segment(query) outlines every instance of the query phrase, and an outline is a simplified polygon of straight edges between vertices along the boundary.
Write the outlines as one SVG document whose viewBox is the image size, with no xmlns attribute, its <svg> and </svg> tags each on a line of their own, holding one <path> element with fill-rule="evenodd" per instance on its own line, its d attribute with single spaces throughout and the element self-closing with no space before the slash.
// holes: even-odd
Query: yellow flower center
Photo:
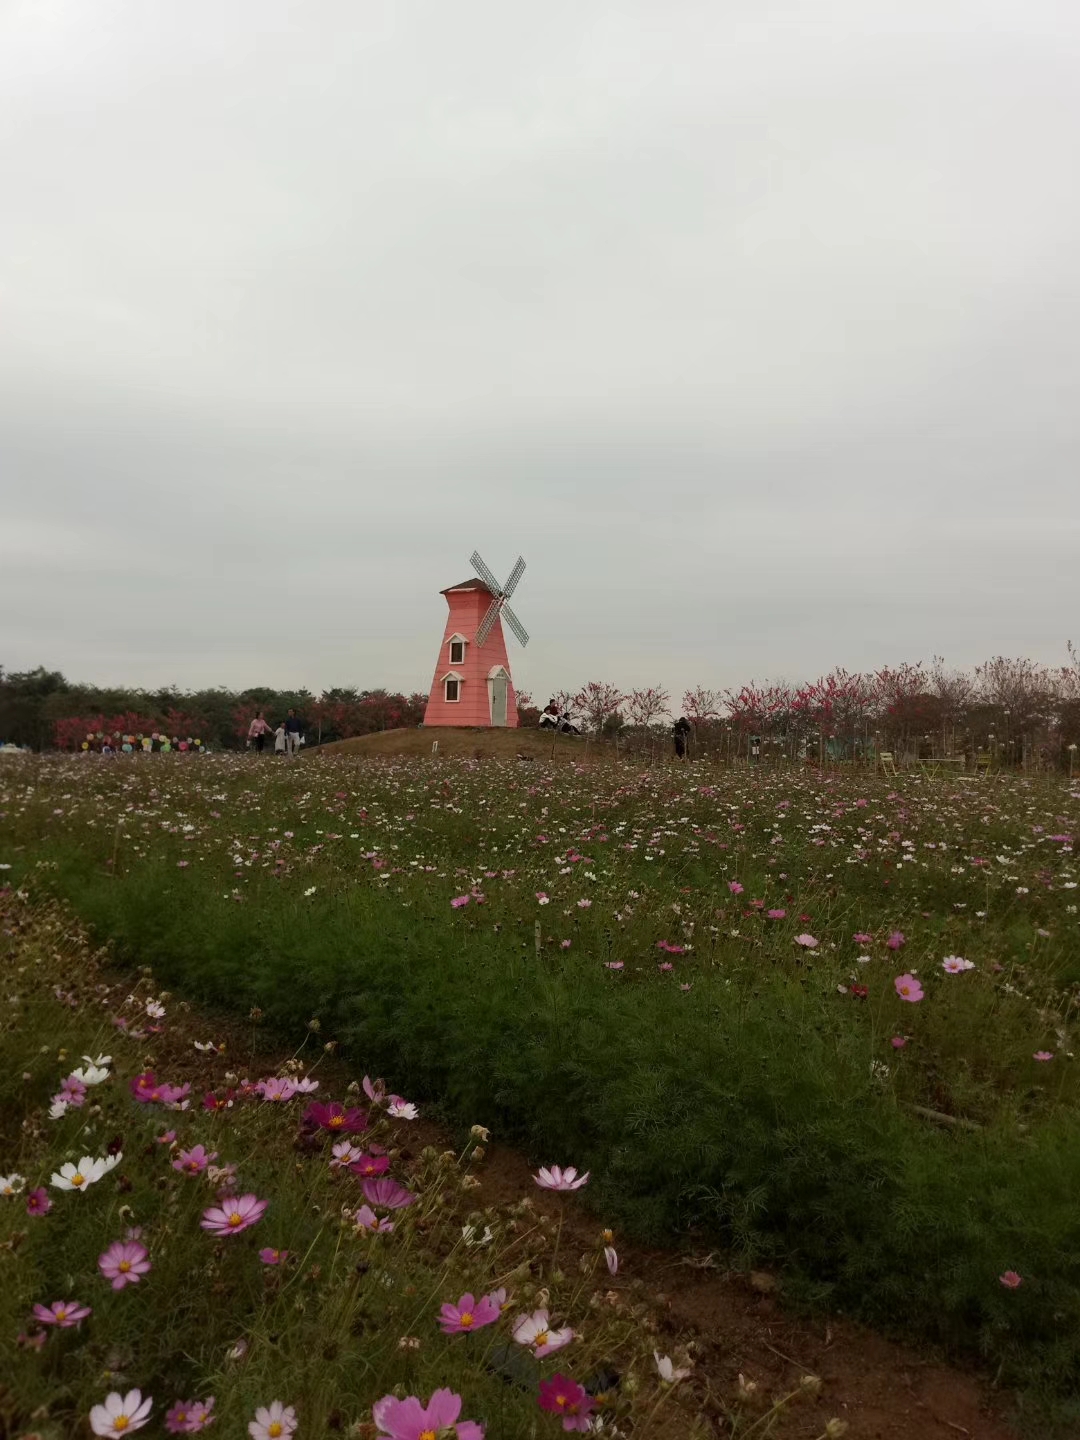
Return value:
<svg viewBox="0 0 1080 1440">
<path fill-rule="evenodd" d="M 131 1262 L 125 1259 L 121 1261 L 118 1266 L 118 1271 L 125 1273 L 129 1272 L 131 1269 Z"/>
<path fill-rule="evenodd" d="M 283 1428 L 280 1422 L 274 1421 L 269 1425 L 267 1433 L 270 1437 L 280 1437 L 283 1433 Z"/>
<path fill-rule="evenodd" d="M 470 1312 L 462 1312 L 459 1317 L 459 1322 L 462 1327 L 470 1327 L 474 1322 L 474 1315 Z"/>
<path fill-rule="evenodd" d="M 62 1322 L 66 1320 L 68 1312 L 67 1312 L 66 1308 L 60 1307 L 54 1311 L 57 1321 Z"/>
<path fill-rule="evenodd" d="M 549 1337 L 549 1331 L 543 1328 L 534 1338 L 534 1345 L 540 1347 L 547 1344 Z"/>
<path fill-rule="evenodd" d="M 418 1440 L 437 1440 L 436 1432 L 430 1429 L 426 1429 L 419 1433 Z"/>
<path fill-rule="evenodd" d="M 333 1128 L 338 1128 L 342 1126 L 344 1122 L 344 1117 L 340 1115 L 335 1115 L 330 1118 L 329 1124 Z"/>
<path fill-rule="evenodd" d="M 568 1397 L 560 1393 L 555 1397 L 556 1405 L 561 1408 L 565 1407 L 568 1403 Z"/>
<path fill-rule="evenodd" d="M 122 1414 L 114 1418 L 113 1423 L 114 1432 L 121 1433 L 128 1428 L 131 1419 L 126 1415 Z"/>
<path fill-rule="evenodd" d="M 243 1217 L 239 1212 L 233 1211 L 228 1218 L 228 1224 L 231 1226 L 241 1225 Z"/>
<path fill-rule="evenodd" d="M 79 1187 L 85 1183 L 85 1177 L 80 1173 L 75 1173 L 71 1178 L 71 1183 L 73 1187 Z"/>
</svg>

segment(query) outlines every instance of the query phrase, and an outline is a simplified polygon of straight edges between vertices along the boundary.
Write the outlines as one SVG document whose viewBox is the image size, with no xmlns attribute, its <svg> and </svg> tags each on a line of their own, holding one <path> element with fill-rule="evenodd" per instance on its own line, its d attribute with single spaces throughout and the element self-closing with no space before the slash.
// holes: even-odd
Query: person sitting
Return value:
<svg viewBox="0 0 1080 1440">
<path fill-rule="evenodd" d="M 551 699 L 541 713 L 538 723 L 541 728 L 548 728 L 557 729 L 559 726 L 559 715 L 558 708 L 554 699 Z"/>
</svg>

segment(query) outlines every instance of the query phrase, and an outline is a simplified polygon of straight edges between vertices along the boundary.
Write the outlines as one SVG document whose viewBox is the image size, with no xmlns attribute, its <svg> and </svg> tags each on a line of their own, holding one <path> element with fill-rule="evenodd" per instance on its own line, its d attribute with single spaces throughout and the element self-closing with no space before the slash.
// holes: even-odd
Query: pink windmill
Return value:
<svg viewBox="0 0 1080 1440">
<path fill-rule="evenodd" d="M 526 567 L 520 555 L 505 585 L 501 587 L 476 551 L 470 561 L 480 579 L 470 579 L 441 592 L 447 599 L 449 612 L 424 718 L 425 727 L 518 727 L 518 713 L 501 619 L 505 617 L 507 624 L 523 646 L 528 643 L 529 636 L 508 603 Z"/>
</svg>

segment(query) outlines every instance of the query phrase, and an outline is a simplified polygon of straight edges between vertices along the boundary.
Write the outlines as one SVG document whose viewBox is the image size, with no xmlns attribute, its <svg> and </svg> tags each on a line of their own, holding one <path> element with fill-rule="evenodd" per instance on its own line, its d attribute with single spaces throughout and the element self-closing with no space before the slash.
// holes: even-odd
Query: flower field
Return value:
<svg viewBox="0 0 1080 1440">
<path fill-rule="evenodd" d="M 881 777 L 860 769 L 547 769 L 538 763 L 309 758 L 289 768 L 239 756 L 13 759 L 0 771 L 0 880 L 32 897 L 62 897 L 126 965 L 193 1001 L 293 1035 L 306 1023 L 312 1055 L 328 1041 L 448 1120 L 496 1128 L 538 1165 L 592 1171 L 583 1196 L 599 1220 L 672 1245 L 684 1239 L 722 1245 L 740 1264 L 779 1264 L 790 1296 L 933 1341 L 1044 1397 L 1067 1397 L 1080 1384 L 1080 1115 L 1077 1114 L 1076 1005 L 1080 995 L 1080 792 L 1061 779 Z M 102 1366 L 120 1372 L 116 1405 L 144 1376 L 132 1358 L 155 1325 L 213 1336 L 219 1369 L 176 1365 L 176 1397 L 201 1401 L 228 1388 L 231 1423 L 289 1434 L 274 1355 L 225 1360 L 234 1337 L 215 1333 L 216 1292 L 279 1290 L 287 1309 L 333 1274 L 333 1301 L 386 1339 L 375 1374 L 329 1362 L 324 1398 L 305 1402 L 377 1427 L 377 1402 L 422 1374 L 426 1388 L 463 1395 L 461 1421 L 488 1422 L 488 1434 L 551 1434 L 575 1418 L 549 1387 L 587 1379 L 604 1358 L 578 1340 L 564 1371 L 539 1358 L 533 1394 L 491 1377 L 464 1335 L 444 1365 L 431 1358 L 430 1333 L 416 1356 L 397 1343 L 413 1331 L 397 1308 L 412 1262 L 400 1239 L 445 1224 L 444 1250 L 461 1217 L 442 1216 L 437 1156 L 357 1177 L 382 1201 L 349 1222 L 347 1262 L 336 1230 L 314 1214 L 341 1210 L 319 1105 L 366 1110 L 363 1163 L 400 1149 L 410 1102 L 341 1095 L 234 1097 L 234 1110 L 200 1112 L 202 1095 L 151 1101 L 138 1011 L 85 998 L 69 1022 L 87 1033 L 64 1043 L 77 1067 L 132 1046 L 102 1084 L 109 1108 L 85 1153 L 77 1141 L 96 1088 L 18 1057 L 4 1085 L 27 1101 L 18 1074 L 30 1071 L 50 1163 L 108 1162 L 110 1129 L 137 1133 L 140 1179 L 131 1176 L 135 1220 L 110 1199 L 110 1230 L 95 1217 L 93 1184 L 83 1196 L 54 1187 L 39 1166 L 18 1196 L 27 1243 L 59 1221 L 63 1252 L 38 1241 L 39 1304 L 92 1307 L 86 1319 L 39 1320 L 32 1364 L 81 1353 L 80 1337 L 108 1314 L 83 1378 L 63 1381 L 88 1416 Z M 460 1243 L 439 1294 L 415 1302 L 488 1315 L 512 1267 L 477 1267 Z M 290 1105 L 300 1149 L 273 1169 L 260 1158 Z M 383 1289 L 343 1281 L 357 1244 L 374 1247 Z M 587 1333 L 571 1295 L 550 1306 L 554 1330 Z M 168 1314 L 127 1303 L 154 1282 L 179 1301 Z M 169 1238 L 160 1261 L 143 1226 L 147 1205 Z M 483 1328 L 520 1358 L 506 1318 Z M 678 1384 L 633 1363 L 664 1401 Z M 238 1163 L 236 1194 L 205 1177 Z M 177 1128 L 170 1161 L 153 1130 Z M 34 1216 L 25 1197 L 43 1190 L 51 1208 Z M 289 1251 L 284 1267 L 257 1259 L 260 1249 Z M 387 1202 L 397 1186 L 415 1198 L 399 1212 Z M 23 1008 L 48 1003 L 17 984 Z"/>
</svg>

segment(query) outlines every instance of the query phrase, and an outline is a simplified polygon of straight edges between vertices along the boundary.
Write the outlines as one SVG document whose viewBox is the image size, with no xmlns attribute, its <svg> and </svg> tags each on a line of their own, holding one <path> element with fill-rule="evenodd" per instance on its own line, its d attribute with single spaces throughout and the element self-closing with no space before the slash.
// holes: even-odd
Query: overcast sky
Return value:
<svg viewBox="0 0 1080 1440">
<path fill-rule="evenodd" d="M 529 565 L 513 603 L 533 639 L 524 652 L 508 638 L 516 682 L 539 695 L 592 678 L 683 689 L 931 657 L 965 665 L 999 652 L 1063 662 L 1066 638 L 1080 639 L 1080 7 L 1072 0 L 370 0 L 0 0 L 0 664 L 110 683 L 428 687 L 446 612 L 439 590 L 466 577 L 474 547 L 502 578 L 521 552 Z"/>
</svg>

